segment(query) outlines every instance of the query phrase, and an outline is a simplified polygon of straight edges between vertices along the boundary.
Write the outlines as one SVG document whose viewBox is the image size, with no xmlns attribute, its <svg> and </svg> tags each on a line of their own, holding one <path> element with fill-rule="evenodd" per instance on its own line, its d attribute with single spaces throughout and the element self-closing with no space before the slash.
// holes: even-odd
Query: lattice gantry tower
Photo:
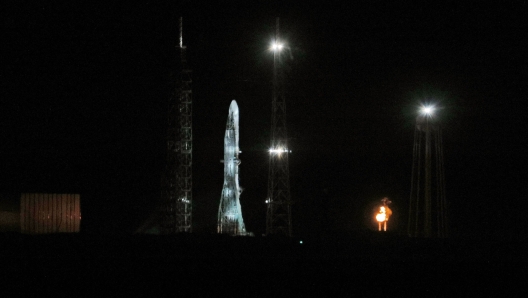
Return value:
<svg viewBox="0 0 528 298">
<path fill-rule="evenodd" d="M 409 208 L 408 231 L 409 236 L 414 237 L 435 237 L 442 238 L 447 237 L 448 228 L 447 225 L 447 211 L 445 191 L 445 185 L 444 162 L 441 127 L 435 118 L 433 109 L 429 107 L 424 107 L 421 114 L 417 117 L 414 136 L 413 159 L 411 186 L 411 192 Z"/>
<path fill-rule="evenodd" d="M 242 191 L 239 185 L 239 166 L 240 162 L 239 155 L 241 152 L 239 149 L 239 111 L 237 103 L 234 99 L 230 104 L 224 141 L 224 158 L 222 162 L 224 163 L 224 181 L 220 203 L 218 213 L 218 225 L 217 229 L 218 233 L 230 234 L 234 236 L 239 235 L 246 235 L 245 225 L 243 221 L 240 202 L 239 198 Z"/>
<path fill-rule="evenodd" d="M 169 99 L 168 112 L 167 153 L 167 161 L 162 190 L 162 201 L 163 199 L 161 229 L 163 234 L 170 234 L 182 232 L 192 232 L 192 107 L 191 70 L 187 69 L 186 50 L 186 46 L 183 45 L 182 22 L 182 17 L 179 20 L 179 31 L 180 67 L 179 78 L 175 92 Z"/>
<path fill-rule="evenodd" d="M 278 234 L 291 237 L 292 233 L 291 210 L 291 205 L 288 158 L 290 151 L 288 147 L 288 137 L 286 123 L 286 104 L 285 99 L 283 71 L 281 55 L 284 45 L 280 37 L 279 22 L 279 18 L 276 18 L 276 26 L 275 39 L 272 48 L 274 55 L 273 82 L 272 108 L 271 129 L 271 137 L 269 154 L 268 198 L 266 200 L 267 205 L 266 234 Z"/>
</svg>

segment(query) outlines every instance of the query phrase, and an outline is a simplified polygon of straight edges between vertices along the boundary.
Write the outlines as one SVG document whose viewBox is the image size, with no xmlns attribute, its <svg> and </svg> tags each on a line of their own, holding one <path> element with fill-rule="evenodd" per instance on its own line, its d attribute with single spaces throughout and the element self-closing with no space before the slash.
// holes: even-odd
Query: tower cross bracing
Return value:
<svg viewBox="0 0 528 298">
<path fill-rule="evenodd" d="M 192 232 L 192 90 L 191 86 L 192 80 L 191 75 L 192 71 L 187 68 L 186 51 L 186 46 L 183 45 L 182 18 L 179 18 L 179 33 L 180 65 L 179 78 L 175 92 L 169 99 L 168 110 L 167 153 L 167 159 L 165 173 L 163 180 L 162 193 L 163 204 L 161 229 L 163 234 L 170 234 L 182 232 Z"/>
<path fill-rule="evenodd" d="M 273 48 L 274 50 L 273 85 L 272 103 L 271 134 L 269 157 L 268 196 L 266 200 L 267 205 L 266 234 L 272 234 L 283 235 L 291 237 L 292 233 L 291 212 L 291 205 L 288 156 L 291 151 L 288 146 L 288 136 L 286 124 L 286 108 L 283 71 L 281 55 L 281 50 L 283 47 L 282 41 L 280 37 L 279 18 L 276 18 L 276 29 Z"/>
<path fill-rule="evenodd" d="M 411 185 L 411 193 L 409 205 L 408 232 L 409 236 L 414 237 L 431 237 L 444 238 L 448 236 L 447 213 L 447 205 L 445 193 L 445 184 L 444 161 L 442 138 L 442 132 L 439 123 L 428 113 L 418 116 L 416 123 L 414 137 L 412 174 Z"/>
</svg>

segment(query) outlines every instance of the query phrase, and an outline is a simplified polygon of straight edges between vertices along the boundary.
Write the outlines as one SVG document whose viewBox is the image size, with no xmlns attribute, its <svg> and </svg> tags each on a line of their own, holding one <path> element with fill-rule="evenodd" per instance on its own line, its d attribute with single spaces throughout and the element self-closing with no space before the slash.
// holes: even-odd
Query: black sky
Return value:
<svg viewBox="0 0 528 298">
<path fill-rule="evenodd" d="M 1 192 L 73 192 L 82 194 L 83 230 L 93 232 L 133 232 L 157 205 L 165 155 L 166 109 L 178 66 L 178 16 L 184 16 L 184 43 L 188 46 L 189 66 L 193 71 L 194 124 L 194 231 L 213 232 L 223 179 L 223 137 L 229 102 L 235 98 L 240 108 L 241 185 L 246 189 L 240 199 L 247 228 L 260 234 L 264 232 L 271 97 L 272 54 L 267 50 L 273 34 L 275 17 L 281 17 L 281 31 L 292 51 L 286 65 L 288 124 L 291 150 L 290 166 L 295 230 L 299 234 L 318 234 L 328 230 L 349 230 L 369 228 L 372 205 L 386 195 L 393 200 L 395 230 L 405 229 L 410 183 L 414 121 L 419 103 L 431 100 L 443 108 L 438 114 L 444 125 L 444 142 L 447 188 L 453 232 L 501 233 L 510 230 L 526 233 L 520 208 L 527 190 L 525 169 L 522 165 L 526 147 L 526 3 L 490 6 L 449 3 L 421 6 L 369 3 L 345 6 L 244 4 L 228 2 L 212 5 L 106 2 L 102 4 L 79 2 L 56 4 L 21 4 L 16 1 L 8 3 L 3 25 L 6 36 L 2 44 L 2 78 L 0 162 Z"/>
</svg>

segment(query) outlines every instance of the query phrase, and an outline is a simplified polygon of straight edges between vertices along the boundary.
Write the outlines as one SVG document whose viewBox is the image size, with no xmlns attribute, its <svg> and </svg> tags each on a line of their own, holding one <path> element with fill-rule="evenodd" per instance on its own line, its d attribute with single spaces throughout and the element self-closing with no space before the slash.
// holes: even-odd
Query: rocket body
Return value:
<svg viewBox="0 0 528 298">
<path fill-rule="evenodd" d="M 224 141 L 224 181 L 218 214 L 218 223 L 217 232 L 233 235 L 245 235 L 246 231 L 242 216 L 240 200 L 241 189 L 239 185 L 239 166 L 240 162 L 239 157 L 239 111 L 237 103 L 234 99 L 230 104 Z"/>
</svg>

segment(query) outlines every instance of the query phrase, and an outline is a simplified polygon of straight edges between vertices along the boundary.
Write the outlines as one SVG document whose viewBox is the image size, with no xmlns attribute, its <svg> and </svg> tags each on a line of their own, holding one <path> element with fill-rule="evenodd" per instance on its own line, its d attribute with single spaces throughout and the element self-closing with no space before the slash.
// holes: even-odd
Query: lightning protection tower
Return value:
<svg viewBox="0 0 528 298">
<path fill-rule="evenodd" d="M 411 186 L 411 194 L 409 208 L 408 231 L 409 236 L 414 237 L 435 237 L 442 238 L 447 237 L 447 210 L 445 192 L 445 182 L 443 150 L 441 128 L 435 118 L 431 107 L 424 107 L 421 114 L 417 117 L 414 136 L 413 159 Z"/>
<path fill-rule="evenodd" d="M 234 99 L 230 104 L 224 141 L 224 158 L 222 161 L 224 164 L 224 181 L 218 214 L 218 223 L 217 232 L 235 236 L 240 235 L 246 235 L 245 225 L 243 221 L 240 202 L 239 198 L 242 191 L 239 185 L 239 166 L 240 162 L 239 155 L 241 152 L 239 148 L 239 111 L 237 103 Z"/>
<path fill-rule="evenodd" d="M 162 190 L 162 199 L 163 203 L 162 212 L 162 220 L 161 229 L 163 234 L 170 234 L 182 232 L 192 232 L 192 128 L 192 107 L 191 70 L 187 69 L 186 50 L 186 46 L 183 45 L 182 24 L 182 19 L 180 16 L 179 23 L 179 40 L 180 58 L 181 62 L 180 67 L 179 78 L 175 92 L 169 99 L 168 110 L 167 155 L 167 161 Z"/>
<path fill-rule="evenodd" d="M 280 37 L 279 21 L 277 17 L 275 37 L 272 47 L 274 55 L 272 107 L 271 128 L 271 137 L 269 155 L 268 196 L 266 200 L 267 205 L 266 234 L 276 234 L 291 237 L 292 233 L 291 212 L 291 203 L 289 177 L 289 169 L 288 158 L 290 151 L 288 147 L 288 139 L 286 123 L 286 106 L 284 90 L 282 64 L 281 55 L 284 45 Z"/>
</svg>

